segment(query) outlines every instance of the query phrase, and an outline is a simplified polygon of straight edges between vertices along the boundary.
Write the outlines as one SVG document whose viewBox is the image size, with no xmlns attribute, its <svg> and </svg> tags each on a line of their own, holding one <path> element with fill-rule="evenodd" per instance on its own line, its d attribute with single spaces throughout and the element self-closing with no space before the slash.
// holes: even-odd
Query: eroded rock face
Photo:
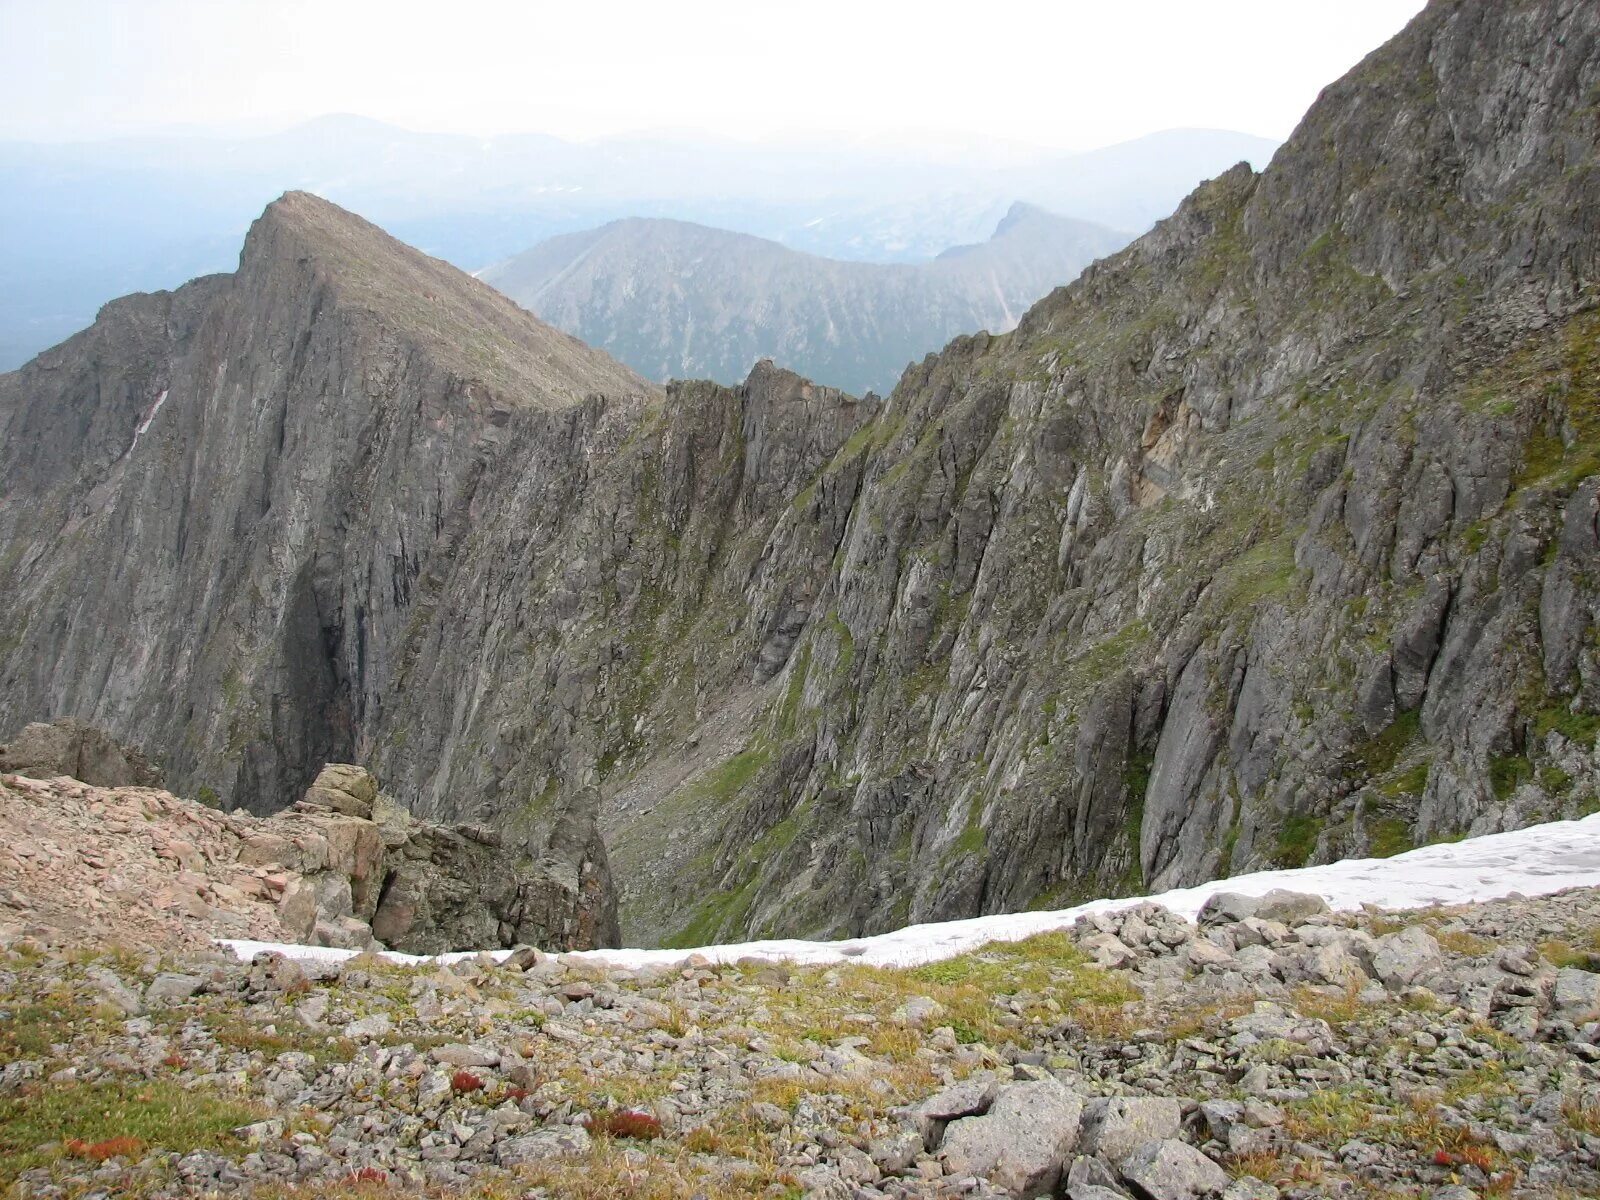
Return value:
<svg viewBox="0 0 1600 1200">
<path fill-rule="evenodd" d="M 0 722 L 73 712 L 125 737 L 142 727 L 177 784 L 262 812 L 298 798 L 325 761 L 361 758 L 416 818 L 479 826 L 542 853 L 564 821 L 561 896 L 591 894 L 596 828 L 614 865 L 628 942 L 713 941 L 753 934 L 843 934 L 1367 853 L 1577 813 L 1600 795 L 1596 402 L 1600 212 L 1592 123 L 1600 10 L 1551 0 L 1432 4 L 1398 37 L 1325 92 L 1264 173 L 1241 165 L 1198 189 L 1169 220 L 1036 306 L 1009 336 L 963 338 L 909 370 L 887 401 L 861 402 L 763 365 L 739 388 L 682 383 L 662 395 L 451 273 L 309 196 L 277 203 L 250 234 L 238 274 L 110 306 L 95 327 L 0 383 L 0 593 L 21 598 L 0 615 Z M 1234 949 L 1247 970 L 1262 945 Z"/>
</svg>

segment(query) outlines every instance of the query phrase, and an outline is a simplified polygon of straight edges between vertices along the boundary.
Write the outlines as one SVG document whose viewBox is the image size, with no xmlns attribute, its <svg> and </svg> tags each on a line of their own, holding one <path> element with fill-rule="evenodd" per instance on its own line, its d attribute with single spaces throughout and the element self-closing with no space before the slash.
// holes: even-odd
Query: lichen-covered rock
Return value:
<svg viewBox="0 0 1600 1200">
<path fill-rule="evenodd" d="M 1444 964 L 1438 941 L 1421 925 L 1410 925 L 1404 929 L 1378 938 L 1372 955 L 1372 973 L 1391 990 L 1399 990 L 1425 981 Z"/>
<path fill-rule="evenodd" d="M 1178 1136 L 1183 1109 L 1178 1100 L 1167 1097 L 1113 1097 L 1090 1100 L 1084 1108 L 1079 1146 L 1083 1153 L 1097 1155 L 1112 1161 L 1119 1161 L 1146 1143 L 1173 1139 Z"/>
<path fill-rule="evenodd" d="M 1121 1160 L 1120 1172 L 1147 1200 L 1207 1200 L 1221 1195 L 1231 1182 L 1227 1172 L 1195 1148 L 1179 1140 L 1169 1139 L 1144 1143 Z"/>
</svg>

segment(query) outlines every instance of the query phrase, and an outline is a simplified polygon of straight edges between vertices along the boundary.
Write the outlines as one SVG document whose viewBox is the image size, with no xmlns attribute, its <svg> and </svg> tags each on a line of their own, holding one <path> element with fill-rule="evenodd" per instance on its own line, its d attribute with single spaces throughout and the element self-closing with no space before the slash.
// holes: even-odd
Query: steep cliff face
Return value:
<svg viewBox="0 0 1600 1200">
<path fill-rule="evenodd" d="M 90 719 L 164 756 L 170 780 L 271 807 L 326 758 L 366 761 L 414 813 L 552 841 L 604 831 L 630 943 L 750 933 L 854 932 L 1358 853 L 1516 825 L 1595 804 L 1599 721 L 1600 393 L 1594 284 L 1600 248 L 1600 11 L 1560 0 L 1437 0 L 1399 37 L 1327 90 L 1265 173 L 1239 167 L 1199 189 L 1168 222 L 1037 305 L 1011 335 L 964 337 L 909 371 L 886 402 L 862 402 L 763 365 L 740 388 L 679 384 L 663 395 L 442 269 L 308 198 L 282 201 L 253 233 L 238 275 L 110 307 L 94 329 L 0 382 L 0 589 L 26 599 L 0 616 L 0 727 L 64 713 Z M 327 227 L 313 252 L 287 252 L 306 209 Z"/>
<path fill-rule="evenodd" d="M 624 893 L 625 926 L 693 941 L 735 932 L 852 931 L 1065 900 L 1075 894 L 1178 884 L 1251 867 L 1380 852 L 1583 810 L 1595 804 L 1594 558 L 1597 191 L 1597 13 L 1571 3 L 1434 3 L 1403 35 L 1328 90 L 1265 174 L 1238 168 L 1197 191 L 1167 223 L 1037 307 L 1009 337 L 964 339 L 908 373 L 876 419 L 831 466 L 860 470 L 839 553 L 805 630 L 736 759 L 690 779 L 644 821 L 617 816 L 614 851 L 630 865 L 690 839 L 674 901 Z M 724 814 L 718 834 L 697 840 L 673 807 Z M 820 488 L 797 501 L 796 524 L 836 521 Z"/>
</svg>

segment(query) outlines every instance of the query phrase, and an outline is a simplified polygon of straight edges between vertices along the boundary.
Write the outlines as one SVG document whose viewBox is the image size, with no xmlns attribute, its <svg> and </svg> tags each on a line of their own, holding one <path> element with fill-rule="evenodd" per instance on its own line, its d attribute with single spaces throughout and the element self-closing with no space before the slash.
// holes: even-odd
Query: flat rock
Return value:
<svg viewBox="0 0 1600 1200">
<path fill-rule="evenodd" d="M 161 973 L 156 976 L 147 987 L 145 993 L 145 1002 L 152 1006 L 170 1006 L 179 1004 L 193 997 L 203 986 L 204 980 L 198 976 L 174 973 Z"/>
<path fill-rule="evenodd" d="M 580 1126 L 560 1126 L 543 1129 L 531 1134 L 509 1139 L 499 1146 L 496 1156 L 499 1165 L 509 1168 L 535 1163 L 548 1159 L 586 1154 L 591 1146 L 590 1134 Z"/>
</svg>

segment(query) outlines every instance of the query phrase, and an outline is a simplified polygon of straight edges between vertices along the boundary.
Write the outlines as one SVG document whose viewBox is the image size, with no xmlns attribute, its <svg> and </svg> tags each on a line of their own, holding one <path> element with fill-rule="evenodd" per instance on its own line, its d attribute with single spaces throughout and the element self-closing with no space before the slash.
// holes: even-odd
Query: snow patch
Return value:
<svg viewBox="0 0 1600 1200">
<path fill-rule="evenodd" d="M 1425 847 L 1386 859 L 1360 859 L 1304 868 L 1258 872 L 1148 896 L 1097 900 L 1063 910 L 997 915 L 907 927 L 890 933 L 843 941 L 770 940 L 682 950 L 615 949 L 575 952 L 563 957 L 629 968 L 676 965 L 693 953 L 721 963 L 747 957 L 804 964 L 825 964 L 852 961 L 881 966 L 909 966 L 953 957 L 994 941 L 1013 941 L 1070 926 L 1081 915 L 1122 909 L 1150 900 L 1192 920 L 1209 897 L 1222 891 L 1261 895 L 1276 888 L 1321 894 L 1334 909 L 1353 910 L 1368 904 L 1392 910 L 1485 901 L 1516 895 L 1534 897 L 1577 887 L 1600 886 L 1600 813 L 1575 821 L 1551 822 L 1514 831 Z M 240 940 L 221 941 L 246 961 L 264 949 L 295 959 L 337 961 L 354 956 L 357 951 Z M 397 963 L 452 962 L 474 957 L 474 951 L 423 957 L 385 951 L 382 956 Z M 498 961 L 511 951 L 490 951 Z"/>
<path fill-rule="evenodd" d="M 143 434 L 147 431 L 162 407 L 169 393 L 169 389 L 163 389 L 156 398 L 150 410 L 136 428 L 133 440 L 124 458 L 132 454 Z"/>
</svg>

